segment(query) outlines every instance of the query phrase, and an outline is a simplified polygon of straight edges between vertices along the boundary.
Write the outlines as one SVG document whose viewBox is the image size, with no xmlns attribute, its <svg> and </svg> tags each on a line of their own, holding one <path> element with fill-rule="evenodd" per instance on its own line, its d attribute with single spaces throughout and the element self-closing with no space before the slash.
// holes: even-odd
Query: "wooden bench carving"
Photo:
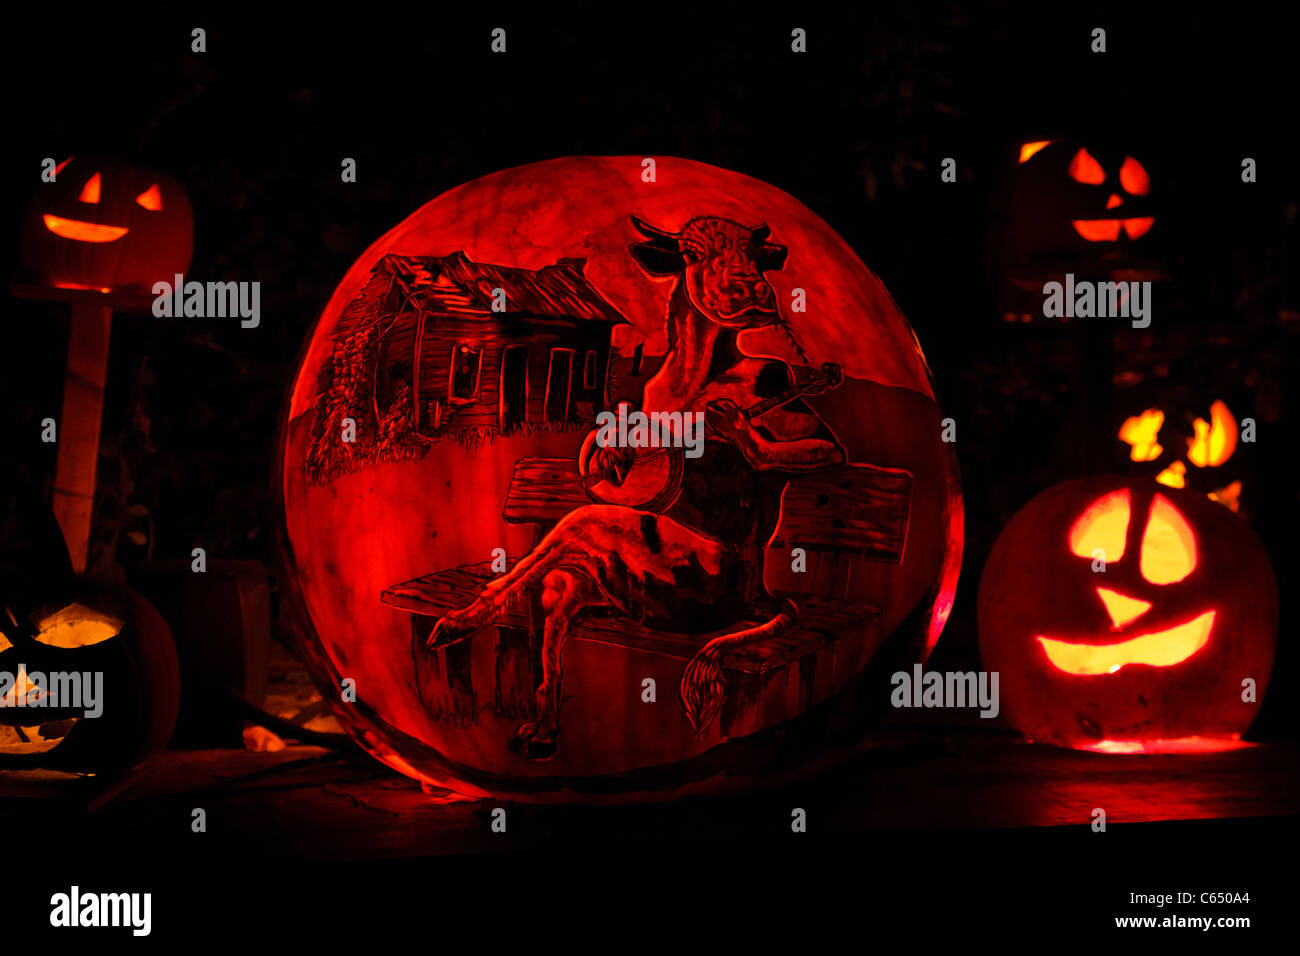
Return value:
<svg viewBox="0 0 1300 956">
<path fill-rule="evenodd" d="M 791 629 L 726 654 L 721 661 L 728 691 L 720 718 L 723 737 L 740 735 L 798 714 L 830 695 L 834 687 L 835 644 L 845 633 L 877 625 L 879 610 L 846 597 L 849 568 L 856 561 L 900 563 L 905 549 L 912 477 L 905 471 L 866 465 L 850 465 L 789 480 L 782 494 L 780 521 L 768 545 L 788 555 L 791 548 L 804 548 L 810 558 L 809 573 L 781 575 L 777 596 L 794 596 L 800 612 Z M 489 561 L 429 574 L 385 589 L 382 602 L 412 614 L 413 657 L 422 700 L 434 718 L 465 726 L 477 719 L 478 700 L 470 678 L 469 639 L 447 644 L 429 654 L 422 645 L 437 618 L 469 603 L 493 575 Z M 541 610 L 536 596 L 498 621 L 492 711 L 506 719 L 528 719 L 535 716 L 535 691 L 540 678 Z M 516 464 L 503 509 L 506 522 L 536 524 L 538 537 L 572 509 L 589 504 L 571 459 L 526 458 Z M 622 615 L 590 616 L 572 626 L 569 640 L 619 646 L 688 663 L 712 638 L 760 623 L 771 614 L 755 608 L 755 614 L 716 634 L 680 634 L 651 629 Z"/>
</svg>

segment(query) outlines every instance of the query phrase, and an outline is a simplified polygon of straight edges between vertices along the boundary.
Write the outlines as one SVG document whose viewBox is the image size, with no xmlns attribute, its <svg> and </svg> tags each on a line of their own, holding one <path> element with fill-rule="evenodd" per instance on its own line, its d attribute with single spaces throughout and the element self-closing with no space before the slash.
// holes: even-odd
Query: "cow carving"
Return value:
<svg viewBox="0 0 1300 956">
<path fill-rule="evenodd" d="M 698 733 L 707 728 L 721 709 L 724 688 L 719 660 L 727 650 L 789 629 L 797 612 L 791 603 L 777 604 L 762 586 L 763 550 L 779 518 L 779 495 L 788 476 L 842 464 L 847 456 L 828 426 L 801 400 L 789 401 L 751 419 L 743 411 L 790 390 L 796 376 L 784 361 L 746 356 L 736 341 L 742 331 L 785 325 L 765 273 L 783 268 L 788 249 L 770 241 L 768 227 L 750 228 L 720 217 L 697 217 L 675 233 L 631 218 L 642 239 L 629 245 L 629 252 L 651 280 L 673 282 L 666 320 L 668 350 L 661 368 L 645 383 L 639 409 L 645 412 L 705 412 L 705 452 L 690 464 L 679 495 L 662 513 L 614 504 L 590 504 L 569 512 L 507 572 L 489 582 L 470 603 L 439 618 L 426 643 L 430 649 L 470 635 L 493 623 L 525 592 L 540 586 L 544 614 L 541 682 L 536 692 L 536 718 L 520 725 L 510 746 L 531 759 L 554 754 L 560 714 L 563 649 L 570 627 L 594 609 L 627 615 L 648 627 L 682 634 L 724 631 L 761 606 L 772 610 L 766 623 L 729 632 L 707 643 L 684 669 L 681 692 L 686 715 Z M 609 481 L 619 481 L 626 451 L 605 447 L 597 452 L 591 465 Z"/>
</svg>

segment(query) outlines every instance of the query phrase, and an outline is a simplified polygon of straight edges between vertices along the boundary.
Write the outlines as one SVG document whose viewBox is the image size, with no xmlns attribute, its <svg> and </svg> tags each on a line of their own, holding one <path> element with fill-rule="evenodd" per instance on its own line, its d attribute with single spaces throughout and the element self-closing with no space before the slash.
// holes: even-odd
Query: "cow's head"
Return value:
<svg viewBox="0 0 1300 956">
<path fill-rule="evenodd" d="M 677 234 L 661 230 L 633 216 L 633 224 L 648 240 L 629 245 L 630 253 L 647 273 L 654 276 L 678 275 L 691 304 L 699 313 L 717 324 L 734 328 L 758 328 L 775 323 L 779 319 L 773 289 L 763 275 L 765 271 L 782 269 L 788 248 L 768 241 L 769 230 L 766 225 L 748 228 L 729 220 L 715 217 L 700 217 L 690 220 Z"/>
</svg>

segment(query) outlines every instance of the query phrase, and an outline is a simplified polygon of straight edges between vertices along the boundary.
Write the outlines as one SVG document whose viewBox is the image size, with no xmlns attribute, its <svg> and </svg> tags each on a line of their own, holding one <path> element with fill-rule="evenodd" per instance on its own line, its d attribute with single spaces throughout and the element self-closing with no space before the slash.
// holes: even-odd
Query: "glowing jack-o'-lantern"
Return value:
<svg viewBox="0 0 1300 956">
<path fill-rule="evenodd" d="M 41 184 L 28 208 L 22 230 L 22 260 L 35 280 L 59 288 L 131 291 L 148 291 L 157 280 L 171 280 L 189 267 L 193 245 L 193 213 L 182 186 L 166 174 L 108 157 L 78 156 L 57 165 L 54 182 Z"/>
<path fill-rule="evenodd" d="M 1192 487 L 1235 512 L 1239 510 L 1243 486 L 1242 481 L 1220 470 L 1231 460 L 1238 445 L 1239 431 L 1236 419 L 1223 401 L 1217 400 L 1211 404 L 1207 418 L 1191 412 L 1166 424 L 1166 414 L 1161 408 L 1149 408 L 1124 420 L 1118 431 L 1118 439 L 1129 446 L 1129 459 L 1140 466 L 1149 462 L 1157 483 L 1174 488 Z"/>
<path fill-rule="evenodd" d="M 1116 242 L 1122 235 L 1132 241 L 1147 234 L 1156 222 L 1140 202 L 1151 194 L 1151 182 L 1146 168 L 1133 156 L 1125 154 L 1110 167 L 1104 166 L 1086 147 L 1052 140 L 1025 143 L 1020 147 L 1019 160 L 1020 165 L 1035 162 L 1053 175 L 1059 174 L 1058 162 L 1068 156 L 1064 174 L 1075 186 L 1069 190 L 1078 200 L 1070 206 L 1069 222 L 1077 235 L 1088 242 Z M 1093 187 L 1106 193 L 1103 204 L 1100 193 L 1078 187 Z M 1051 148 L 1060 145 L 1060 151 Z"/>
<path fill-rule="evenodd" d="M 0 767 L 38 767 L 80 772 L 111 772 L 134 766 L 167 745 L 178 713 L 179 670 L 171 632 L 157 611 L 133 590 L 104 582 L 80 582 L 77 597 L 71 603 L 42 608 L 26 616 L 8 605 L 0 606 L 0 754 Z"/>
<path fill-rule="evenodd" d="M 167 744 L 177 717 L 179 682 L 177 656 L 170 632 L 159 613 L 138 594 L 124 586 L 74 577 L 69 553 L 53 515 L 38 493 L 18 483 L 13 475 L 0 474 L 0 768 L 38 767 L 81 772 L 118 772 L 143 760 Z"/>
<path fill-rule="evenodd" d="M 1027 322 L 1042 316 L 1042 290 L 1045 280 L 1060 281 L 1065 274 L 1096 281 L 1165 279 L 1163 257 L 1158 247 L 1160 214 L 1152 201 L 1157 192 L 1151 171 L 1133 149 L 1104 137 L 1064 138 L 1025 140 L 1008 149 L 992 198 L 990 213 L 990 261 L 994 269 L 999 312 L 1005 320 Z"/>
<path fill-rule="evenodd" d="M 1021 509 L 1002 532 L 985 567 L 979 594 L 979 639 L 984 668 L 999 672 L 1003 713 L 1023 734 L 1036 741 L 1110 751 L 1212 748 L 1239 737 L 1252 721 L 1270 675 L 1276 643 L 1277 589 L 1267 554 L 1245 521 L 1196 493 L 1159 486 L 1148 479 L 1099 478 L 1071 481 L 1046 490 Z"/>
</svg>

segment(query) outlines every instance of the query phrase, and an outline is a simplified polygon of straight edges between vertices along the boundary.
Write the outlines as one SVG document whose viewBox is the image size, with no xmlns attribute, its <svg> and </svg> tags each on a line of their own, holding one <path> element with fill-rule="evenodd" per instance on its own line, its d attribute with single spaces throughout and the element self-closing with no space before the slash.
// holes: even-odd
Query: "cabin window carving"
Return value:
<svg viewBox="0 0 1300 956">
<path fill-rule="evenodd" d="M 483 351 L 481 346 L 473 343 L 457 343 L 452 354 L 449 394 L 450 401 L 454 404 L 473 402 L 477 398 L 480 386 Z"/>
</svg>

